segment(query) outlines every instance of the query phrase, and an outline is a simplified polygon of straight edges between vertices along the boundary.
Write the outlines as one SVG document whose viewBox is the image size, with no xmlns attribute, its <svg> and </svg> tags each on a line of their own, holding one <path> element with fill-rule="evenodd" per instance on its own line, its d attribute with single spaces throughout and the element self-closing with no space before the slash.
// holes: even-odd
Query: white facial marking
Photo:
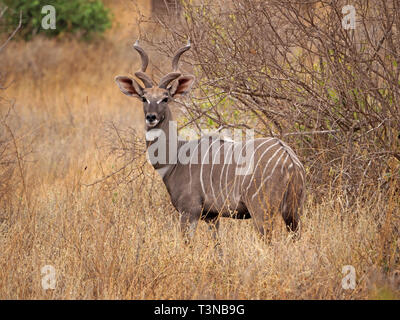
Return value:
<svg viewBox="0 0 400 320">
<path fill-rule="evenodd" d="M 159 121 L 157 118 L 155 121 L 150 123 L 147 119 L 146 122 L 146 123 L 149 128 L 155 127 L 159 122 Z"/>
</svg>

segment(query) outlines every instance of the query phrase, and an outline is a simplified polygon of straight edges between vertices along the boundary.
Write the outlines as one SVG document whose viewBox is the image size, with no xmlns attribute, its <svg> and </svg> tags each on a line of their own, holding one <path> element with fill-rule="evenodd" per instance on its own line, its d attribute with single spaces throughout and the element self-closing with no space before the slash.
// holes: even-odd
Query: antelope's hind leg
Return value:
<svg viewBox="0 0 400 320">
<path fill-rule="evenodd" d="M 303 191 L 301 188 L 300 192 L 296 192 L 291 183 L 284 194 L 281 204 L 281 209 L 282 217 L 286 225 L 286 227 L 289 233 L 293 232 L 294 237 L 292 238 L 297 241 L 300 237 L 300 233 L 301 229 L 300 220 L 302 214 L 303 208 Z"/>
<path fill-rule="evenodd" d="M 255 206 L 248 208 L 249 211 L 252 218 L 253 224 L 256 229 L 260 235 L 263 241 L 270 243 L 272 238 L 273 221 L 271 212 L 273 211 L 267 209 L 260 205 L 261 206 L 255 207 Z"/>
<path fill-rule="evenodd" d="M 290 207 L 292 208 L 286 207 L 287 208 L 284 207 L 288 205 L 284 205 L 282 209 L 282 216 L 285 223 L 286 224 L 286 228 L 289 233 L 293 233 L 293 239 L 296 240 L 300 239 L 301 231 L 300 225 L 300 220 L 301 212 L 300 214 L 301 209 Z"/>
</svg>

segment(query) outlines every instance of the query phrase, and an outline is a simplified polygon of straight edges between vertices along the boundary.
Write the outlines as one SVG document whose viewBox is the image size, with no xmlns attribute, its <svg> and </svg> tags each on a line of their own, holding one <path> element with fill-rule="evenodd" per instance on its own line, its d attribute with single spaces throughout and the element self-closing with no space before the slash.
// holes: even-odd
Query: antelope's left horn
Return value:
<svg viewBox="0 0 400 320">
<path fill-rule="evenodd" d="M 153 87 L 153 82 L 150 77 L 148 77 L 145 73 L 148 65 L 149 59 L 147 53 L 141 48 L 139 44 L 139 40 L 136 40 L 136 41 L 133 46 L 136 51 L 140 54 L 142 63 L 141 69 L 139 71 L 135 72 L 135 76 L 139 78 L 142 81 L 146 88 L 150 88 Z"/>
</svg>

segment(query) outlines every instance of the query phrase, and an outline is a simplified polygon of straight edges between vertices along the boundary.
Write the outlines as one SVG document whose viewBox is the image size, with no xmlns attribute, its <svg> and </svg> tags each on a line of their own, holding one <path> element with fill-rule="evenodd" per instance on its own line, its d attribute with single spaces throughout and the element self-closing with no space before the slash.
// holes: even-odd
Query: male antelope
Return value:
<svg viewBox="0 0 400 320">
<path fill-rule="evenodd" d="M 238 164 L 231 161 L 223 161 L 231 156 L 237 142 L 211 136 L 204 136 L 200 139 L 186 142 L 170 137 L 172 117 L 168 104 L 170 100 L 181 96 L 189 92 L 195 79 L 194 75 L 182 75 L 178 70 L 178 63 L 181 55 L 190 48 L 190 43 L 176 52 L 172 62 L 173 71 L 164 76 L 156 87 L 153 82 L 145 73 L 148 63 L 148 56 L 136 41 L 134 47 L 141 57 L 142 67 L 135 75 L 143 82 L 144 88 L 134 79 L 124 76 L 117 76 L 115 80 L 123 94 L 142 100 L 143 104 L 147 133 L 158 131 L 164 133 L 167 156 L 170 161 L 152 163 L 154 168 L 161 176 L 169 193 L 173 204 L 181 215 L 181 228 L 185 235 L 192 237 L 200 219 L 208 222 L 218 230 L 220 217 L 228 217 L 240 219 L 252 218 L 256 227 L 263 236 L 269 234 L 270 217 L 277 212 L 281 214 L 289 230 L 297 231 L 304 197 L 304 168 L 292 149 L 278 138 L 262 138 L 246 141 L 254 146 L 250 158 L 254 166 L 243 174 L 237 174 Z M 201 150 L 203 142 L 209 142 L 205 153 L 194 152 L 189 161 L 183 162 L 178 159 L 176 154 L 171 154 L 169 146 L 173 143 L 177 145 L 177 152 Z M 148 152 L 157 139 L 146 139 Z"/>
</svg>

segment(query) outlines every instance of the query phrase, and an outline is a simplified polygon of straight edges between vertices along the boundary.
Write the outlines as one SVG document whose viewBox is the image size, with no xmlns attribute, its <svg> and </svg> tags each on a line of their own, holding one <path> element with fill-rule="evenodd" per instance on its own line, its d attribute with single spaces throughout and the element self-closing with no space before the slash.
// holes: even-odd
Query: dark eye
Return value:
<svg viewBox="0 0 400 320">
<path fill-rule="evenodd" d="M 144 97 L 142 97 L 142 102 L 145 103 L 147 102 L 147 99 Z"/>
<path fill-rule="evenodd" d="M 162 101 L 163 103 L 167 103 L 168 101 L 168 97 L 164 98 Z"/>
</svg>

